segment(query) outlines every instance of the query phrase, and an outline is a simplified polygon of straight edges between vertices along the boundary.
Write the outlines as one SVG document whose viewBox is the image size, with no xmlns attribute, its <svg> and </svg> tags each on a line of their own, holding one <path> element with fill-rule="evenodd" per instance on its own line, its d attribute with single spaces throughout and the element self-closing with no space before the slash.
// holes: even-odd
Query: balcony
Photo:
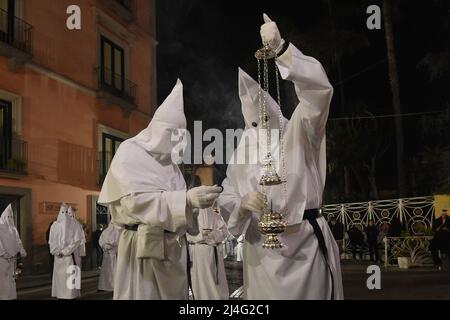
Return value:
<svg viewBox="0 0 450 320">
<path fill-rule="evenodd" d="M 125 78 L 123 75 L 113 74 L 110 69 L 102 67 L 96 69 L 98 76 L 98 90 L 97 97 L 105 101 L 106 103 L 119 105 L 126 114 L 138 107 L 135 104 L 136 84 Z"/>
<path fill-rule="evenodd" d="M 0 9 L 0 55 L 5 56 L 13 60 L 15 64 L 19 63 L 21 64 L 32 59 L 33 31 L 33 27 L 26 22 L 16 17 L 11 17 L 7 11 Z"/>
<path fill-rule="evenodd" d="M 132 5 L 131 0 L 99 0 L 102 5 L 107 8 L 127 22 L 127 23 L 131 23 L 135 18 L 135 17 L 132 11 Z"/>
<path fill-rule="evenodd" d="M 27 175 L 28 152 L 27 147 L 27 142 L 14 138 L 6 137 L 2 136 L 4 137 L 0 137 L 0 177 L 4 177 L 16 179 L 19 179 Z"/>
</svg>

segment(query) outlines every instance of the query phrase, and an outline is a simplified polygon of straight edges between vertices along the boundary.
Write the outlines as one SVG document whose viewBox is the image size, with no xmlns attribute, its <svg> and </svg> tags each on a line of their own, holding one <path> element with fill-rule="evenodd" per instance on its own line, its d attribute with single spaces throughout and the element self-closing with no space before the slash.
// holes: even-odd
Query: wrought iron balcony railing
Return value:
<svg viewBox="0 0 450 320">
<path fill-rule="evenodd" d="M 100 90 L 104 90 L 110 93 L 129 102 L 134 103 L 136 92 L 136 84 L 127 79 L 122 75 L 117 74 L 113 74 L 111 70 L 103 67 L 99 67 L 101 68 L 97 68 L 99 87 Z"/>
<path fill-rule="evenodd" d="M 33 27 L 29 24 L 23 20 L 16 17 L 11 16 L 7 11 L 0 9 L 0 42 L 6 43 L 11 46 L 28 54 L 32 54 L 33 36 Z"/>
<path fill-rule="evenodd" d="M 0 139 L 0 173 L 5 173 L 21 175 L 26 175 L 27 171 L 28 157 L 27 142 L 14 138 L 2 136 Z"/>
<path fill-rule="evenodd" d="M 114 0 L 117 2 L 127 9 L 130 10 L 131 10 L 131 0 Z"/>
</svg>

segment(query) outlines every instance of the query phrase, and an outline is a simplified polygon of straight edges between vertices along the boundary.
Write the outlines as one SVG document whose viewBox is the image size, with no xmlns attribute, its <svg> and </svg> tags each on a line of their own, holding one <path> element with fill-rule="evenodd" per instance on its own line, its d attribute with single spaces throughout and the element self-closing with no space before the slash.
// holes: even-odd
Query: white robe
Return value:
<svg viewBox="0 0 450 320">
<path fill-rule="evenodd" d="M 243 254 L 244 242 L 244 238 L 245 237 L 241 236 L 237 239 L 237 244 L 235 250 L 236 261 L 240 262 L 243 261 Z"/>
<path fill-rule="evenodd" d="M 102 233 L 99 240 L 99 244 L 103 251 L 103 256 L 102 265 L 99 278 L 98 289 L 104 291 L 114 291 L 114 279 L 116 268 L 118 247 L 120 235 L 119 229 L 112 224 L 109 225 Z"/>
<path fill-rule="evenodd" d="M 81 278 L 81 257 L 85 255 L 85 235 L 80 223 L 68 215 L 67 208 L 64 203 L 60 210 L 57 221 L 53 223 L 50 229 L 49 242 L 50 252 L 54 257 L 54 264 L 52 280 L 52 291 L 51 296 L 60 299 L 75 299 L 81 296 L 81 291 L 74 286 L 72 287 L 68 286 L 68 280 L 75 274 Z M 78 269 L 72 269 L 71 267 L 76 265 Z"/>
<path fill-rule="evenodd" d="M 120 236 L 114 290 L 114 300 L 135 300 L 188 299 L 187 262 L 187 248 L 185 236 L 189 226 L 194 226 L 194 214 L 186 207 L 186 185 L 180 169 L 169 159 L 172 148 L 171 133 L 176 130 L 186 128 L 186 120 L 184 113 L 182 84 L 177 80 L 177 84 L 161 106 L 157 109 L 149 126 L 134 137 L 123 142 L 118 149 L 111 164 L 99 197 L 99 203 L 109 206 L 112 217 L 112 223 L 124 229 Z M 137 231 L 129 230 L 125 226 L 139 225 Z"/>
<path fill-rule="evenodd" d="M 17 255 L 24 257 L 26 256 L 26 252 L 23 247 L 20 237 L 14 223 L 13 212 L 10 204 L 5 210 L 0 217 L 0 300 L 13 300 L 17 298 L 16 285 L 14 277 L 16 266 L 16 261 Z"/>
<path fill-rule="evenodd" d="M 322 201 L 322 194 L 325 182 L 326 165 L 325 144 L 325 127 L 333 90 L 320 63 L 312 57 L 305 56 L 296 48 L 291 43 L 286 52 L 276 60 L 282 78 L 293 82 L 300 102 L 285 128 L 285 145 L 287 177 L 287 204 L 284 197 L 282 185 L 267 188 L 268 197 L 273 203 L 274 211 L 283 212 L 286 204 L 288 229 L 279 237 L 286 247 L 274 250 L 261 248 L 264 238 L 257 228 L 260 214 L 254 213 L 242 217 L 238 214 L 241 198 L 250 191 L 261 191 L 258 183 L 261 166 L 249 164 L 228 166 L 227 177 L 223 183 L 224 191 L 219 199 L 219 203 L 222 213 L 228 220 L 229 231 L 237 236 L 245 233 L 244 256 L 244 298 L 249 299 L 330 299 L 332 290 L 331 279 L 325 260 L 319 248 L 317 239 L 309 222 L 303 220 L 304 209 L 320 208 Z M 325 219 L 321 217 L 317 221 L 323 233 L 328 251 L 328 260 L 334 279 L 334 299 L 343 299 L 343 292 L 338 248 Z M 279 162 L 275 164 L 276 170 L 281 173 Z M 279 141 L 273 141 L 274 149 Z"/>
<path fill-rule="evenodd" d="M 188 235 L 187 238 L 189 242 L 190 256 L 192 262 L 191 267 L 192 289 L 195 300 L 227 300 L 229 297 L 229 293 L 225 270 L 223 254 L 223 246 L 222 242 L 228 237 L 229 233 L 223 218 L 211 208 L 200 210 L 198 218 L 198 226 L 199 232 L 195 235 Z M 209 234 L 207 230 L 210 230 Z"/>
</svg>

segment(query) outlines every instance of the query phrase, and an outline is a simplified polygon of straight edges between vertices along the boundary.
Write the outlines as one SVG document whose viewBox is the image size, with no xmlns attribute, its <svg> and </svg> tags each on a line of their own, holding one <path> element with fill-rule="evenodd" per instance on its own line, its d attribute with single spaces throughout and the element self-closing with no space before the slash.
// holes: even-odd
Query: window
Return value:
<svg viewBox="0 0 450 320">
<path fill-rule="evenodd" d="M 131 8 L 131 0 L 116 0 L 116 2 L 117 2 L 123 6 L 124 7 L 130 10 Z"/>
<path fill-rule="evenodd" d="M 102 35 L 101 40 L 101 76 L 101 84 L 109 87 L 112 89 L 122 92 L 125 90 L 125 72 L 124 53 L 124 49 Z"/>
<path fill-rule="evenodd" d="M 12 156 L 12 103 L 4 100 L 0 100 L 0 147 L 1 145 L 0 152 L 0 166 L 3 168 L 7 167 L 8 163 Z"/>
<path fill-rule="evenodd" d="M 14 17 L 15 7 L 14 0 L 0 0 L 0 39 L 5 42 L 12 42 L 14 38 Z"/>
<path fill-rule="evenodd" d="M 109 212 L 108 208 L 105 206 L 98 204 L 98 196 L 94 195 L 90 195 L 92 196 L 89 196 L 91 204 L 91 211 L 92 223 L 91 228 L 92 226 L 92 232 L 96 231 L 98 226 L 101 224 L 106 228 L 106 227 L 109 223 L 111 218 Z"/>
<path fill-rule="evenodd" d="M 11 137 L 12 135 L 12 103 L 8 101 L 2 100 L 0 100 L 0 129 L 2 137 Z"/>
<path fill-rule="evenodd" d="M 113 158 L 117 150 L 120 145 L 125 139 L 103 132 L 102 135 L 101 163 L 100 178 L 101 184 L 108 171 Z"/>
</svg>

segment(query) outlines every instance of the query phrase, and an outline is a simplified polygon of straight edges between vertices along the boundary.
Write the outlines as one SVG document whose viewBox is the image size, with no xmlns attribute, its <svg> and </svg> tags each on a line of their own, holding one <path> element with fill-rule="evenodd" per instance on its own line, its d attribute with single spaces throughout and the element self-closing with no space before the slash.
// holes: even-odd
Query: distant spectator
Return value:
<svg viewBox="0 0 450 320">
<path fill-rule="evenodd" d="M 98 225 L 97 229 L 92 235 L 93 244 L 95 248 L 96 252 L 96 257 L 97 267 L 101 269 L 103 255 L 103 251 L 99 243 L 99 240 L 101 235 L 103 231 L 103 225 L 101 224 L 99 225 Z"/>
<path fill-rule="evenodd" d="M 434 237 L 431 244 L 431 249 L 433 257 L 433 261 L 435 265 L 441 269 L 442 267 L 442 258 L 446 260 L 450 258 L 450 218 L 448 217 L 447 210 L 443 210 L 442 214 L 439 218 L 434 221 L 433 227 L 434 233 Z"/>
<path fill-rule="evenodd" d="M 353 259 L 356 260 L 356 252 L 359 251 L 359 256 L 361 261 L 363 258 L 363 252 L 365 245 L 364 240 L 364 236 L 360 229 L 354 225 L 347 231 L 352 251 Z"/>
<path fill-rule="evenodd" d="M 339 253 L 343 252 L 342 251 L 342 248 L 344 236 L 344 227 L 342 223 L 338 221 L 337 220 L 334 216 L 332 216 L 329 223 L 329 226 L 336 241 L 339 248 Z"/>
<path fill-rule="evenodd" d="M 388 237 L 400 237 L 403 230 L 403 226 L 399 218 L 397 217 L 393 217 L 388 231 Z"/>
<path fill-rule="evenodd" d="M 367 239 L 367 243 L 369 251 L 370 259 L 372 261 L 380 262 L 379 261 L 378 242 L 378 238 L 379 232 L 372 219 L 370 219 L 369 221 L 368 219 L 368 224 L 365 230 Z"/>
</svg>

